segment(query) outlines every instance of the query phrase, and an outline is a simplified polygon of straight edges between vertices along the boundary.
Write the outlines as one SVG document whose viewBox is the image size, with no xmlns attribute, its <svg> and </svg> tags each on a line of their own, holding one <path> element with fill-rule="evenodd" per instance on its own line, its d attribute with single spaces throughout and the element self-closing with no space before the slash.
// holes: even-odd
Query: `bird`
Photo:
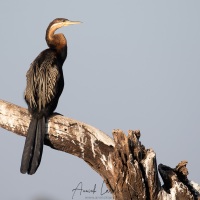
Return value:
<svg viewBox="0 0 200 200">
<path fill-rule="evenodd" d="M 26 86 L 24 94 L 24 99 L 28 106 L 28 110 L 31 116 L 31 120 L 29 126 L 22 156 L 21 163 L 20 172 L 23 174 L 27 174 L 31 175 L 36 172 L 40 164 L 42 156 L 44 140 L 46 132 L 46 124 L 48 119 L 53 113 L 57 106 L 59 98 L 63 90 L 64 86 L 64 80 L 62 68 L 64 62 L 67 56 L 67 41 L 63 33 L 55 33 L 56 30 L 62 27 L 82 23 L 79 21 L 71 21 L 67 19 L 63 18 L 56 18 L 51 22 L 47 28 L 45 37 L 48 48 L 40 53 L 30 65 L 30 67 L 26 74 Z"/>
</svg>

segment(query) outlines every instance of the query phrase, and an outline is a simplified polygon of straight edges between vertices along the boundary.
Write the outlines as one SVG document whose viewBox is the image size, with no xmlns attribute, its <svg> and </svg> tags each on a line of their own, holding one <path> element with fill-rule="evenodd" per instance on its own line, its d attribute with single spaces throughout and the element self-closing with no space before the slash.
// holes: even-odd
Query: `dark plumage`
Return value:
<svg viewBox="0 0 200 200">
<path fill-rule="evenodd" d="M 26 102 L 28 106 L 28 109 L 32 117 L 29 127 L 26 139 L 23 153 L 22 158 L 20 171 L 23 173 L 34 174 L 36 171 L 40 163 L 42 155 L 44 139 L 46 131 L 45 122 L 46 124 L 47 119 L 53 112 L 56 109 L 59 98 L 63 90 L 64 85 L 64 81 L 62 69 L 62 66 L 67 56 L 67 42 L 63 34 L 54 34 L 55 31 L 63 26 L 67 26 L 73 24 L 77 24 L 81 22 L 73 22 L 63 18 L 57 18 L 50 23 L 47 29 L 46 34 L 46 41 L 49 47 L 49 48 L 40 53 L 36 59 L 34 60 L 29 69 L 26 76 L 27 78 L 27 83 L 24 97 Z"/>
</svg>

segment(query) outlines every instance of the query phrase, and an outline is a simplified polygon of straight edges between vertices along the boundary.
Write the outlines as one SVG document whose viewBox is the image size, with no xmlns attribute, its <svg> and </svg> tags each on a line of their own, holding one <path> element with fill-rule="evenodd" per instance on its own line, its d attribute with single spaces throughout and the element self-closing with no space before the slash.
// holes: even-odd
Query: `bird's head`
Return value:
<svg viewBox="0 0 200 200">
<path fill-rule="evenodd" d="M 79 24 L 82 22 L 78 21 L 71 21 L 67 19 L 63 18 L 57 18 L 53 20 L 49 25 L 49 28 L 50 26 L 53 30 L 55 28 L 56 29 L 60 28 L 64 26 L 75 25 L 75 24 Z"/>
<path fill-rule="evenodd" d="M 79 24 L 82 22 L 78 21 L 71 21 L 67 19 L 63 18 L 56 18 L 50 23 L 46 31 L 46 40 L 47 44 L 50 48 L 59 49 L 63 49 L 67 44 L 67 43 L 66 39 L 62 33 L 55 34 L 55 31 L 60 28 L 64 26 L 67 26 L 75 24 Z"/>
</svg>

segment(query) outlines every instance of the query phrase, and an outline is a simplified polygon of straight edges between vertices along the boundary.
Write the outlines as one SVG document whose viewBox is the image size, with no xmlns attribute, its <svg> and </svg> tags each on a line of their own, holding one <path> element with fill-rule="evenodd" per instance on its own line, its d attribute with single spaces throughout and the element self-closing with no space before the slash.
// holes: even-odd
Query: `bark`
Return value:
<svg viewBox="0 0 200 200">
<path fill-rule="evenodd" d="M 113 130 L 113 139 L 98 129 L 84 123 L 63 116 L 59 114 L 54 114 L 49 120 L 47 127 L 47 133 L 45 139 L 45 144 L 55 149 L 69 153 L 82 159 L 103 178 L 114 199 L 119 200 L 129 200 L 142 199 L 153 200 L 188 199 L 200 199 L 200 186 L 187 178 L 188 172 L 186 167 L 187 161 L 180 162 L 175 168 L 171 168 L 162 164 L 157 167 L 156 154 L 152 149 L 147 149 L 140 143 L 140 130 L 132 131 L 131 129 L 126 136 L 121 130 Z M 0 126 L 7 130 L 22 136 L 26 136 L 30 120 L 30 115 L 26 109 L 10 103 L 0 100 Z M 162 187 L 158 175 L 158 170 L 164 182 Z"/>
</svg>

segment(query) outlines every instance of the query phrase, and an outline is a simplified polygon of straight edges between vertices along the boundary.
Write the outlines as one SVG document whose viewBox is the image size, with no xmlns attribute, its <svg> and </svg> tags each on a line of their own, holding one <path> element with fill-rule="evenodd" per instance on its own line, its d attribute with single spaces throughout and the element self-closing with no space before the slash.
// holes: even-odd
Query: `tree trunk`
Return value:
<svg viewBox="0 0 200 200">
<path fill-rule="evenodd" d="M 157 171 L 156 153 L 151 149 L 146 149 L 139 140 L 140 136 L 140 131 L 138 130 L 134 131 L 130 130 L 127 137 L 121 130 L 113 130 L 113 139 L 111 138 L 101 131 L 91 126 L 81 122 L 55 114 L 49 120 L 47 128 L 47 133 L 45 139 L 45 144 L 55 149 L 69 153 L 82 159 L 102 177 L 115 200 L 133 200 L 137 199 L 158 200 L 178 199 L 183 200 L 200 199 L 200 186 L 197 184 L 187 179 L 188 172 L 186 167 L 187 161 L 180 162 L 175 168 L 171 168 L 162 164 L 159 165 Z M 19 135 L 26 136 L 27 130 L 29 125 L 30 119 L 27 109 L 15 105 L 4 101 L 0 100 L 0 126 L 5 129 L 13 132 Z M 162 187 L 158 175 L 158 170 L 165 184 Z"/>
</svg>

